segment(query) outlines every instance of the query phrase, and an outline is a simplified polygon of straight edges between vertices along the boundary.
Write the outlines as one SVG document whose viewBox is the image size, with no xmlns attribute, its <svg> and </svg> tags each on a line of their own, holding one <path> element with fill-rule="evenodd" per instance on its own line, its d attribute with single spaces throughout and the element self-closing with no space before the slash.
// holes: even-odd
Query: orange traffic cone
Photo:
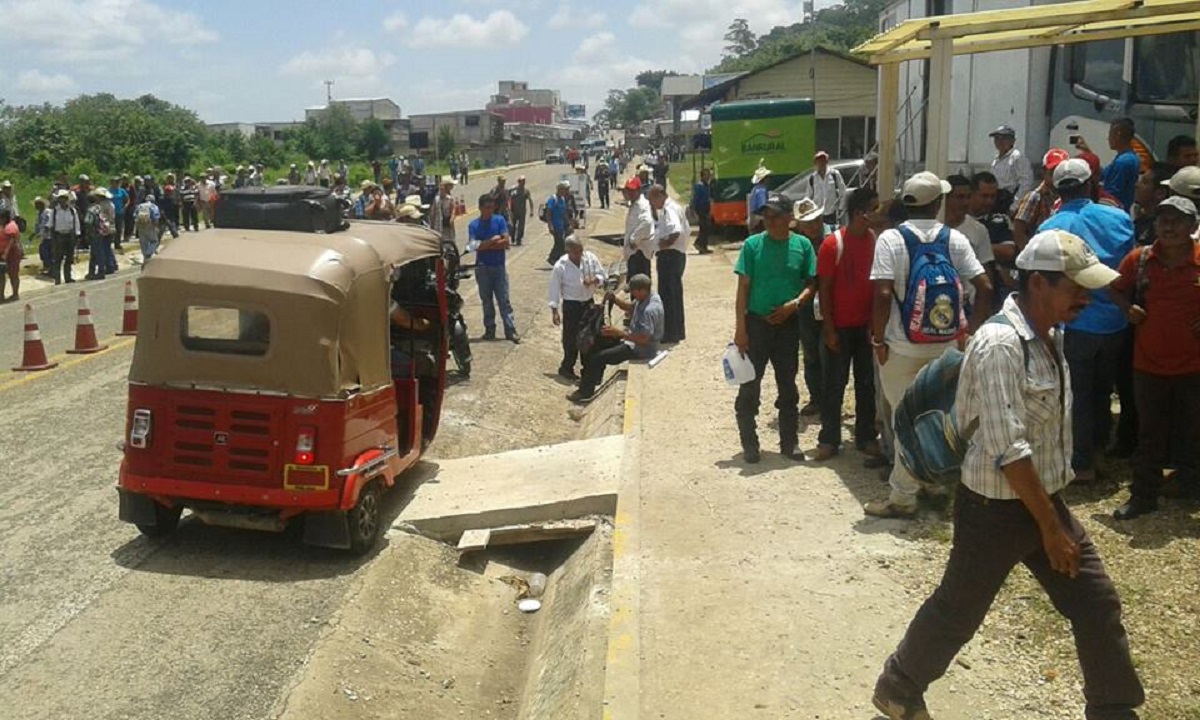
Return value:
<svg viewBox="0 0 1200 720">
<path fill-rule="evenodd" d="M 75 348 L 66 351 L 71 354 L 91 354 L 107 349 L 106 345 L 99 345 L 91 315 L 91 311 L 88 303 L 85 291 L 80 291 L 75 340 Z"/>
<path fill-rule="evenodd" d="M 25 310 L 23 359 L 21 366 L 12 369 L 21 372 L 46 370 L 56 367 L 57 363 L 49 363 L 41 337 L 39 327 L 34 315 L 31 305 L 27 304 Z"/>
<path fill-rule="evenodd" d="M 121 331 L 116 335 L 121 336 L 135 336 L 137 333 L 139 307 L 137 298 L 134 293 L 132 280 L 125 283 L 125 293 L 123 323 Z"/>
</svg>

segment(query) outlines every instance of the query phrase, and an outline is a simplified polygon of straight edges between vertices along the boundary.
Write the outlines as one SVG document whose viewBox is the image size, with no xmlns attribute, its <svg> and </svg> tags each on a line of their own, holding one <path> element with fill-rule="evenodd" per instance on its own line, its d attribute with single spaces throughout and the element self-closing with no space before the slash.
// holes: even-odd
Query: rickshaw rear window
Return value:
<svg viewBox="0 0 1200 720">
<path fill-rule="evenodd" d="M 264 356 L 268 351 L 271 335 L 271 324 L 269 318 L 261 312 L 239 308 L 204 306 L 188 306 L 184 311 L 181 326 L 181 341 L 186 350 L 246 356 Z"/>
</svg>

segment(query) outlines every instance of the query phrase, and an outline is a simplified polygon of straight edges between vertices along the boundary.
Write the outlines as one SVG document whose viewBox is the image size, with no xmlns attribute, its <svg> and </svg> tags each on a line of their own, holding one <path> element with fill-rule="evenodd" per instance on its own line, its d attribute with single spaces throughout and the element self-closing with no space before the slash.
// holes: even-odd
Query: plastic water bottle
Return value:
<svg viewBox="0 0 1200 720">
<path fill-rule="evenodd" d="M 736 345 L 731 343 L 727 347 L 722 360 L 722 368 L 727 384 L 737 386 L 754 380 L 756 376 L 754 367 L 750 359 L 742 354 Z"/>
</svg>

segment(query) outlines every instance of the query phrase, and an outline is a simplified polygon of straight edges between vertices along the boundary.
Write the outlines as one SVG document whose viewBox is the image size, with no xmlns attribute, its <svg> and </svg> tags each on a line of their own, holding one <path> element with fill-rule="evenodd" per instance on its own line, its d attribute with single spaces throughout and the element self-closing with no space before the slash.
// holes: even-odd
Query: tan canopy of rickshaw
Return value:
<svg viewBox="0 0 1200 720">
<path fill-rule="evenodd" d="M 139 329 L 129 380 L 152 385 L 192 386 L 279 393 L 312 398 L 344 396 L 356 388 L 373 389 L 391 382 L 388 313 L 391 272 L 395 267 L 440 254 L 440 235 L 422 227 L 382 222 L 355 222 L 344 233 L 328 234 L 250 230 L 215 229 L 174 239 L 147 264 L 139 280 Z M 266 353 L 258 357 L 188 350 L 182 341 L 188 307 L 224 307 L 261 312 L 270 320 L 270 342 Z"/>
</svg>

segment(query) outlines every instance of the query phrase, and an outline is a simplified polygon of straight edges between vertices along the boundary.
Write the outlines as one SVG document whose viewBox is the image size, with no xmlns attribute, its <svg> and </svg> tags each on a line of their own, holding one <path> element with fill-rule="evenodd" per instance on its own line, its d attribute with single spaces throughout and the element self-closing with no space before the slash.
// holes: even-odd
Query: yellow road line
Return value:
<svg viewBox="0 0 1200 720">
<path fill-rule="evenodd" d="M 49 359 L 53 362 L 59 362 L 58 366 L 50 370 L 24 373 L 19 377 L 4 383 L 0 383 L 0 392 L 4 392 L 13 388 L 21 386 L 41 378 L 56 375 L 69 368 L 82 364 L 133 344 L 137 338 L 127 337 L 115 341 L 104 351 L 88 355 L 75 355 L 61 354 Z"/>
</svg>

